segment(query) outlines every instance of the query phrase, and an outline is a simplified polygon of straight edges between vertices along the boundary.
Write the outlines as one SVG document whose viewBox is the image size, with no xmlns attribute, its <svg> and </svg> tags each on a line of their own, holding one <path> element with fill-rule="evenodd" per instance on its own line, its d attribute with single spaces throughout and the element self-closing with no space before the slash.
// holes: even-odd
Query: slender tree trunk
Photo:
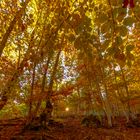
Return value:
<svg viewBox="0 0 140 140">
<path fill-rule="evenodd" d="M 105 103 L 101 93 L 101 90 L 100 85 L 98 81 L 99 81 L 97 76 L 95 72 L 95 80 L 97 92 L 99 97 L 100 97 L 102 105 L 104 110 L 107 109 L 105 107 Z M 100 116 L 100 120 L 103 120 L 101 118 L 103 117 Z M 103 123 L 103 122 L 102 121 L 102 123 Z"/>
<path fill-rule="evenodd" d="M 53 69 L 50 81 L 48 88 L 48 92 L 46 100 L 46 109 L 45 107 L 47 114 L 47 116 L 50 117 L 52 113 L 53 109 L 51 101 L 51 97 L 53 90 L 53 86 L 54 80 L 56 73 L 59 62 L 60 55 L 61 53 L 61 48 L 58 52 L 57 56 L 56 57 L 55 63 Z"/>
<path fill-rule="evenodd" d="M 21 20 L 21 18 L 27 6 L 30 1 L 31 0 L 26 0 L 23 7 L 18 11 L 17 12 L 14 18 L 11 22 L 6 32 L 3 36 L 2 40 L 0 44 L 0 58 L 6 45 L 8 39 L 11 33 L 14 28 L 15 24 L 16 26 L 17 21 Z"/>
<path fill-rule="evenodd" d="M 40 95 L 43 95 L 45 88 L 46 82 L 46 78 L 48 70 L 48 67 L 50 63 L 51 58 L 52 57 L 48 56 L 48 61 L 47 59 L 46 65 L 47 69 L 45 69 L 45 71 L 43 75 L 42 84 L 41 88 Z M 43 99 L 39 99 L 36 106 L 35 110 L 33 114 L 33 116 L 37 116 L 36 115 L 40 107 L 41 103 L 41 100 Z"/>
<path fill-rule="evenodd" d="M 107 116 L 108 124 L 109 127 L 112 127 L 112 112 L 108 96 L 108 92 L 107 85 L 105 78 L 105 68 L 104 63 L 99 63 L 99 67 L 102 81 L 105 94 L 104 102 L 106 115 Z M 100 47 L 97 47 L 98 56 L 101 61 L 106 59 L 104 57 L 102 54 L 102 50 L 101 45 L 98 46 Z M 98 33 L 99 37 L 101 36 L 100 31 L 100 27 L 98 27 Z M 100 45 L 101 44 L 101 42 L 100 38 L 96 41 L 99 43 Z"/>
<path fill-rule="evenodd" d="M 12 90 L 12 89 L 17 81 L 19 76 L 23 73 L 23 71 L 24 67 L 27 62 L 28 59 L 29 61 L 30 55 L 30 44 L 28 48 L 28 49 L 25 55 L 23 60 L 21 62 L 17 68 L 14 72 L 11 78 L 6 84 L 4 89 L 2 90 L 1 94 L 0 107 L 0 111 L 6 104 L 8 99 L 8 95 Z M 31 35 L 31 41 L 30 41 L 31 43 L 34 37 L 34 30 Z"/>
<path fill-rule="evenodd" d="M 129 102 L 130 96 L 127 83 L 125 77 L 122 67 L 120 66 L 121 71 L 122 75 L 122 80 L 123 78 L 124 85 L 126 92 L 128 100 L 127 102 L 128 114 L 130 120 L 132 116 L 131 115 L 130 100 Z"/>
<path fill-rule="evenodd" d="M 94 85 L 92 84 L 93 80 L 92 82 L 93 78 L 92 80 L 91 77 L 89 73 L 88 72 L 88 68 L 85 66 L 86 71 L 88 75 L 87 79 L 88 77 L 88 79 L 90 91 L 92 92 L 93 90 Z M 96 101 L 96 97 L 94 93 L 91 95 L 93 95 L 94 105 L 94 107 L 98 109 L 98 106 Z M 88 104 L 90 107 L 91 110 L 92 108 L 92 104 L 93 106 L 91 99 L 91 97 L 89 97 L 88 100 Z M 94 71 L 94 68 L 91 64 L 92 71 Z M 101 117 L 98 113 L 98 117 L 101 118 Z M 97 75 L 94 73 L 93 73 L 93 74 Z M 95 80 L 95 82 L 96 82 L 96 81 Z"/>
<path fill-rule="evenodd" d="M 101 95 L 104 107 L 105 107 L 105 111 L 107 118 L 108 122 L 108 126 L 111 127 L 112 127 L 112 114 L 111 105 L 109 101 L 108 94 L 107 84 L 105 78 L 105 71 L 104 64 L 101 64 L 99 63 L 98 67 L 100 71 L 101 79 L 103 87 L 104 93 L 105 91 L 105 95 L 103 98 L 102 92 L 101 90 Z M 103 56 L 102 56 L 100 48 L 97 48 L 98 56 L 101 60 L 104 60 Z"/>
<path fill-rule="evenodd" d="M 78 115 L 81 116 L 81 110 L 80 112 L 81 106 L 81 100 L 79 88 L 77 87 L 78 100 L 78 104 L 77 109 Z"/>
<path fill-rule="evenodd" d="M 12 78 L 8 81 L 4 89 L 2 90 L 1 94 L 0 107 L 0 111 L 6 104 L 8 99 L 8 95 L 11 91 L 14 85 L 18 79 L 18 78 L 23 72 L 24 67 L 29 59 L 31 58 L 30 52 L 33 44 L 32 44 L 34 41 L 34 35 L 35 31 L 38 26 L 34 26 L 37 27 L 32 31 L 30 40 L 28 49 L 25 54 L 24 57 L 24 58 L 19 65 L 13 74 Z M 30 0 L 26 0 L 25 4 L 24 5 L 23 9 L 21 9 L 21 12 L 24 12 L 25 9 Z M 3 49 L 2 50 L 0 46 L 0 53 L 1 51 L 0 57 L 5 46 L 3 48 L 3 45 L 2 46 Z M 3 42 L 5 42 L 6 45 L 6 43 L 4 38 L 2 41 Z M 36 25 L 38 24 L 39 18 L 38 19 Z M 4 35 L 6 36 L 9 34 Z M 44 30 L 44 29 L 45 28 L 41 29 Z M 0 45 L 2 44 L 4 43 L 2 43 Z M 32 57 L 34 57 L 33 55 Z M 8 40 L 8 37 L 7 38 Z"/>
<path fill-rule="evenodd" d="M 27 58 L 23 60 L 20 65 L 15 71 L 12 77 L 7 83 L 5 86 L 6 87 L 2 90 L 1 95 L 2 95 L 0 103 L 0 111 L 4 106 L 4 104 L 5 106 L 8 99 L 8 95 L 12 90 L 14 86 L 17 81 L 19 76 L 23 73 L 23 69 L 26 62 L 26 60 Z"/>
<path fill-rule="evenodd" d="M 115 81 L 117 88 L 117 93 L 120 98 L 120 92 L 117 81 L 117 77 L 114 65 L 113 67 L 114 75 Z M 129 120 L 129 116 L 128 116 L 124 106 L 124 103 L 120 100 L 122 104 L 124 114 L 128 123 Z"/>
<path fill-rule="evenodd" d="M 36 66 L 36 62 L 34 62 L 33 70 L 32 79 L 31 88 L 29 102 L 29 111 L 28 115 L 31 116 L 32 112 L 32 100 L 34 88 L 35 78 L 35 72 Z"/>
<path fill-rule="evenodd" d="M 112 127 L 112 112 L 111 107 L 108 96 L 108 91 L 107 86 L 104 75 L 104 68 L 100 66 L 101 71 L 101 75 L 104 87 L 105 93 L 105 100 L 104 98 L 105 105 L 106 111 L 105 109 L 106 113 L 108 122 L 108 126 L 111 127 Z"/>
</svg>

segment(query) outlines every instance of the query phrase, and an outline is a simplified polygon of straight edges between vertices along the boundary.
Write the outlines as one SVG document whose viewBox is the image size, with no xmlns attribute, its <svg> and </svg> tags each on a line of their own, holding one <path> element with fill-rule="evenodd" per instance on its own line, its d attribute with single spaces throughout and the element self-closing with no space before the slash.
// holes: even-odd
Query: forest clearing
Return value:
<svg viewBox="0 0 140 140">
<path fill-rule="evenodd" d="M 140 140 L 140 0 L 0 0 L 0 140 Z"/>
</svg>

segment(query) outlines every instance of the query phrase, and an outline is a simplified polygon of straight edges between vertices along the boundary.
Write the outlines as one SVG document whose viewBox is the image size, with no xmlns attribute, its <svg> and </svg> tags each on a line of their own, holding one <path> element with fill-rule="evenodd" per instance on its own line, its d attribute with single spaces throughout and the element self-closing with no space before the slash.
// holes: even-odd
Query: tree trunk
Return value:
<svg viewBox="0 0 140 140">
<path fill-rule="evenodd" d="M 32 100 L 34 88 L 35 76 L 36 62 L 34 62 L 33 70 L 32 79 L 31 88 L 29 102 L 29 114 L 27 115 L 31 116 L 32 112 Z"/>
<path fill-rule="evenodd" d="M 130 96 L 127 83 L 125 77 L 122 67 L 120 66 L 121 71 L 122 75 L 122 78 L 124 83 L 125 91 L 126 89 L 127 98 L 130 99 Z M 127 103 L 128 113 L 129 118 L 130 120 L 132 116 L 131 115 L 132 111 L 131 113 L 130 103 L 129 99 Z"/>
<path fill-rule="evenodd" d="M 117 82 L 117 77 L 114 65 L 113 67 L 114 75 L 115 79 L 115 81 L 117 88 L 117 93 L 120 98 L 120 92 Z M 123 111 L 126 118 L 127 122 L 129 121 L 129 116 L 128 116 L 126 111 L 125 108 L 124 104 L 120 99 L 120 101 L 122 104 Z"/>
<path fill-rule="evenodd" d="M 56 73 L 59 62 L 60 55 L 61 53 L 61 48 L 58 52 L 57 56 L 56 57 L 55 63 L 53 69 L 50 81 L 48 88 L 48 91 L 46 101 L 46 109 L 45 107 L 48 116 L 50 117 L 52 113 L 53 109 L 51 101 L 51 97 L 53 90 L 53 86 L 54 80 Z"/>
<path fill-rule="evenodd" d="M 45 69 L 45 71 L 43 75 L 42 83 L 40 95 L 42 95 L 44 93 L 46 81 L 46 77 L 48 70 L 48 68 L 51 58 L 52 57 L 48 56 L 48 61 L 47 59 L 46 65 L 47 69 Z M 40 107 L 41 103 L 41 99 L 38 99 L 38 100 L 35 110 L 33 114 L 33 116 L 37 116 L 36 115 Z"/>
<path fill-rule="evenodd" d="M 12 90 L 12 89 L 17 81 L 19 76 L 23 73 L 23 69 L 26 62 L 26 58 L 27 59 L 26 57 L 21 63 L 20 65 L 15 71 L 12 77 L 7 83 L 5 86 L 6 87 L 2 90 L 1 95 L 2 95 L 0 103 L 0 110 L 5 106 L 8 99 L 8 95 Z"/>
<path fill-rule="evenodd" d="M 104 87 L 105 93 L 105 105 L 107 118 L 108 122 L 108 126 L 111 127 L 112 127 L 112 114 L 111 105 L 109 101 L 108 95 L 108 91 L 106 82 L 104 76 L 104 68 L 101 67 L 101 75 Z"/>
<path fill-rule="evenodd" d="M 8 94 L 11 92 L 14 85 L 18 79 L 18 78 L 23 72 L 24 67 L 27 62 L 28 59 L 29 61 L 30 55 L 30 46 L 29 46 L 27 51 L 24 57 L 24 58 L 20 64 L 14 72 L 12 77 L 11 78 L 6 84 L 4 89 L 2 90 L 1 95 L 0 106 L 0 110 L 5 106 L 8 99 Z M 31 43 L 34 37 L 34 30 L 31 35 L 31 41 L 30 41 Z"/>
</svg>

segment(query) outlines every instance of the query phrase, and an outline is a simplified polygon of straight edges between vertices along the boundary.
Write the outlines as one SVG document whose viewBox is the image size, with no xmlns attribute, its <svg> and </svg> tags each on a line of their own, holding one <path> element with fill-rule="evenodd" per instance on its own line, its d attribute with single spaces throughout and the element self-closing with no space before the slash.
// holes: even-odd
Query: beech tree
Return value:
<svg viewBox="0 0 140 140">
<path fill-rule="evenodd" d="M 0 94 L 1 98 L 0 105 L 0 111 L 8 104 L 9 99 L 18 104 L 24 103 L 28 109 L 28 114 L 31 118 L 36 115 L 44 109 L 48 110 L 47 105 L 48 100 L 51 104 L 55 103 L 55 99 L 64 98 L 76 109 L 82 114 L 86 113 L 95 112 L 100 119 L 103 113 L 107 118 L 108 124 L 111 128 L 113 122 L 112 121 L 116 114 L 124 114 L 128 122 L 134 113 L 132 103 L 134 100 L 139 98 L 139 58 L 139 48 L 140 44 L 139 29 L 140 31 L 139 16 L 140 10 L 139 6 L 140 2 L 117 0 L 119 1 L 105 0 L 89 0 L 85 1 L 81 0 L 58 0 L 60 1 L 32 0 L 18 1 L 0 0 L 0 7 L 1 24 L 0 43 Z M 87 110 L 82 112 L 81 110 Z"/>
</svg>

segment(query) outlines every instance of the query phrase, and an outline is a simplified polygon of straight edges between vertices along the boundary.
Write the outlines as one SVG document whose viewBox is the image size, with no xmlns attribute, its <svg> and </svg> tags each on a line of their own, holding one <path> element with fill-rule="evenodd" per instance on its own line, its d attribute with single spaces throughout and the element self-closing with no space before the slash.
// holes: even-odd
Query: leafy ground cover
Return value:
<svg viewBox="0 0 140 140">
<path fill-rule="evenodd" d="M 88 127 L 81 125 L 81 119 L 77 118 L 66 118 L 61 120 L 62 124 L 64 125 L 60 125 L 61 123 L 57 123 L 54 125 L 48 126 L 48 129 L 32 130 L 28 130 L 22 131 L 22 130 L 24 126 L 24 119 L 18 119 L 1 121 L 0 124 L 0 139 L 3 140 L 49 140 L 139 140 L 140 138 L 140 128 L 135 127 L 133 128 L 129 128 L 125 126 L 125 123 L 123 119 L 118 121 L 114 127 L 112 128 L 107 128 L 99 127 L 101 128 Z"/>
</svg>

